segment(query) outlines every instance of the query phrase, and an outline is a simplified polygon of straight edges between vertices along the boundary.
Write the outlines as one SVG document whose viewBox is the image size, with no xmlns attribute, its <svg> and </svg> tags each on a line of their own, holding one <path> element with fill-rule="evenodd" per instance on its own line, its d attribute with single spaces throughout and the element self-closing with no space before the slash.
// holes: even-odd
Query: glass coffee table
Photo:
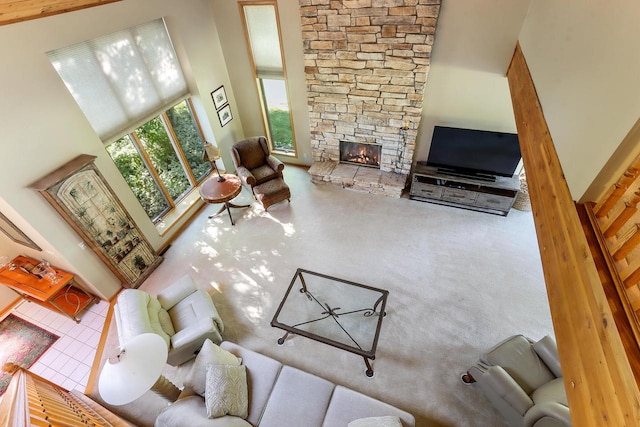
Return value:
<svg viewBox="0 0 640 427">
<path fill-rule="evenodd" d="M 383 319 L 386 315 L 385 308 L 389 291 L 352 282 L 303 269 L 298 268 L 271 322 L 272 326 L 286 331 L 285 335 L 277 340 L 281 346 L 289 334 L 300 335 L 341 349 L 362 356 L 367 367 L 366 375 L 371 377 L 374 373 L 369 360 L 374 360 L 379 335 Z"/>
</svg>

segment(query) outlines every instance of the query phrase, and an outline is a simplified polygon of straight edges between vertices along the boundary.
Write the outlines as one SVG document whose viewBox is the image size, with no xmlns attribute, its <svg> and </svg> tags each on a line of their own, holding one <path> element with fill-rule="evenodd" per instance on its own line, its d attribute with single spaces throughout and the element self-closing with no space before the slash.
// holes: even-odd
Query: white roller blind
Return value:
<svg viewBox="0 0 640 427">
<path fill-rule="evenodd" d="M 165 107 L 170 107 L 180 99 L 188 95 L 188 88 L 163 20 L 159 19 L 154 21 L 94 39 L 46 53 L 51 62 L 100 138 L 104 141 L 123 134 L 134 124 Z"/>
<path fill-rule="evenodd" d="M 244 11 L 251 49 L 258 77 L 265 78 L 283 77 L 283 69 L 278 28 L 274 7 L 270 5 L 245 5 Z"/>
</svg>

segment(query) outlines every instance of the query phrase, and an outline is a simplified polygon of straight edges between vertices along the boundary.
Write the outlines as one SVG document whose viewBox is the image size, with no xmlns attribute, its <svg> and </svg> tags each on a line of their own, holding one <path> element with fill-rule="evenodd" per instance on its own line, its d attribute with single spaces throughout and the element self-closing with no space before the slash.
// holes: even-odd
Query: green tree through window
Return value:
<svg viewBox="0 0 640 427">
<path fill-rule="evenodd" d="M 149 217 L 152 221 L 157 221 L 174 207 L 177 202 L 205 177 L 211 170 L 211 164 L 202 160 L 203 140 L 196 119 L 188 102 L 183 101 L 170 109 L 165 113 L 150 120 L 129 134 L 108 145 L 107 151 Z"/>
</svg>

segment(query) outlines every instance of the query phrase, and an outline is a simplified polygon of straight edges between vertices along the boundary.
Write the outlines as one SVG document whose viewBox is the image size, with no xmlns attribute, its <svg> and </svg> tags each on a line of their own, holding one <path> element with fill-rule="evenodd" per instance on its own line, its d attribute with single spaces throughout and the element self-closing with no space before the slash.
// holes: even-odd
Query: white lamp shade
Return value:
<svg viewBox="0 0 640 427">
<path fill-rule="evenodd" d="M 120 347 L 121 352 L 119 358 L 113 357 L 114 362 L 107 360 L 100 373 L 98 388 L 100 395 L 105 402 L 114 405 L 122 405 L 132 402 L 141 396 L 153 386 L 160 377 L 167 361 L 168 351 L 166 343 L 158 334 L 147 333 L 136 336 Z"/>
</svg>

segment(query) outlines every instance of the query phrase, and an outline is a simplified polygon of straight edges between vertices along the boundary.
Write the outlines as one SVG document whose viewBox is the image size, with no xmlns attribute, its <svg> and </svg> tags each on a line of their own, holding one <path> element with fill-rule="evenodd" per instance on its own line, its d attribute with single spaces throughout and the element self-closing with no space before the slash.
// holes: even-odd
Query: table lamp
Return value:
<svg viewBox="0 0 640 427">
<path fill-rule="evenodd" d="M 203 160 L 208 160 L 216 171 L 218 175 L 217 181 L 222 183 L 226 179 L 221 175 L 217 166 L 216 161 L 221 158 L 220 149 L 209 142 L 205 141 L 204 146 L 203 156 Z"/>
<path fill-rule="evenodd" d="M 144 333 L 136 336 L 120 347 L 109 357 L 102 369 L 99 379 L 98 389 L 100 395 L 105 402 L 117 406 L 127 404 L 141 397 L 146 391 L 151 390 L 163 397 L 173 402 L 179 397 L 180 391 L 177 387 L 163 376 L 162 372 L 166 364 L 168 353 L 167 345 L 163 338 L 153 333 Z"/>
</svg>

